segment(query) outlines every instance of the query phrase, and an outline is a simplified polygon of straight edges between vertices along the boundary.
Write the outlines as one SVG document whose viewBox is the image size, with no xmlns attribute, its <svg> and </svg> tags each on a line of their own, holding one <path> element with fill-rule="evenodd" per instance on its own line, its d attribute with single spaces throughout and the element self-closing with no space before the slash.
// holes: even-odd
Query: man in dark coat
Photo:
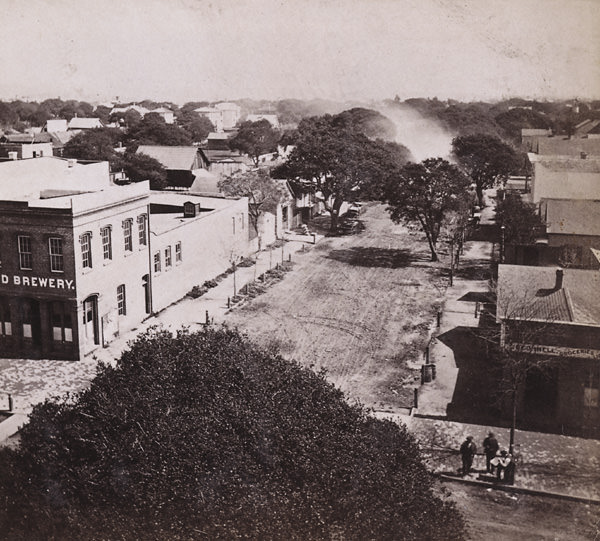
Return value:
<svg viewBox="0 0 600 541">
<path fill-rule="evenodd" d="M 486 473 L 493 473 L 494 466 L 491 464 L 491 460 L 495 457 L 499 449 L 499 445 L 497 440 L 491 431 L 483 441 L 483 446 L 484 452 L 486 456 Z"/>
<path fill-rule="evenodd" d="M 473 442 L 473 437 L 469 435 L 460 447 L 460 452 L 462 460 L 462 476 L 466 475 L 470 472 L 473 462 L 474 457 L 477 451 L 476 445 Z"/>
</svg>

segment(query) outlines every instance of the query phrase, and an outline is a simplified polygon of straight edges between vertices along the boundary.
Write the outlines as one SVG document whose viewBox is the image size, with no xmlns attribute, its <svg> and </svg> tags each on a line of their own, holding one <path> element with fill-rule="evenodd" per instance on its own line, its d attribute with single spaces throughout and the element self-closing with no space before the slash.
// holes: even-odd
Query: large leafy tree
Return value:
<svg viewBox="0 0 600 541">
<path fill-rule="evenodd" d="M 498 202 L 496 210 L 496 220 L 499 225 L 504 227 L 504 240 L 507 243 L 522 244 L 533 244 L 538 236 L 544 232 L 544 224 L 537 210 L 535 205 L 523 201 L 521 197 L 517 194 L 509 193 L 505 195 L 504 199 Z"/>
<path fill-rule="evenodd" d="M 201 115 L 192 109 L 182 109 L 177 116 L 178 125 L 189 133 L 194 142 L 200 142 L 207 138 L 208 134 L 214 131 L 215 127 L 207 117 Z"/>
<path fill-rule="evenodd" d="M 231 139 L 229 145 L 232 150 L 237 150 L 251 157 L 257 167 L 258 166 L 260 156 L 277 150 L 277 145 L 281 137 L 280 133 L 265 119 L 254 122 L 246 121 L 241 124 L 237 134 Z"/>
<path fill-rule="evenodd" d="M 387 198 L 389 205 L 388 209 L 392 220 L 398 223 L 405 222 L 418 223 L 425 234 L 430 248 L 432 261 L 437 261 L 437 242 L 444 224 L 448 217 L 457 213 L 464 214 L 468 206 L 468 192 L 469 180 L 456 166 L 441 158 L 429 158 L 420 163 L 410 163 L 406 164 L 388 186 Z"/>
<path fill-rule="evenodd" d="M 512 171 L 519 168 L 520 162 L 517 154 L 512 147 L 495 136 L 483 134 L 476 134 L 456 137 L 452 142 L 453 154 L 467 174 L 471 177 L 476 186 L 476 191 L 480 206 L 484 206 L 483 190 L 492 187 L 498 182 L 504 182 Z"/>
<path fill-rule="evenodd" d="M 167 124 L 162 116 L 157 113 L 147 113 L 142 120 L 129 129 L 126 138 L 128 145 L 128 150 L 135 151 L 140 144 L 175 146 L 182 145 L 186 146 L 192 144 L 192 140 L 188 132 L 181 128 L 172 124 Z"/>
<path fill-rule="evenodd" d="M 96 160 L 107 161 L 114 163 L 118 158 L 114 149 L 123 138 L 121 130 L 110 128 L 94 128 L 96 129 L 86 130 L 78 134 L 66 143 L 64 148 L 63 155 L 69 158 L 73 158 L 81 160 Z"/>
<path fill-rule="evenodd" d="M 248 197 L 249 215 L 253 226 L 257 234 L 259 233 L 258 226 L 259 217 L 266 212 L 275 213 L 277 206 L 283 199 L 285 195 L 285 191 L 281 183 L 271 177 L 268 170 L 264 169 L 258 169 L 248 172 L 235 174 L 227 177 L 220 181 L 218 185 L 220 190 L 228 196 L 241 197 Z"/>
<path fill-rule="evenodd" d="M 175 337 L 163 330 L 141 335 L 114 367 L 103 366 L 87 391 L 65 402 L 48 402 L 35 408 L 16 452 L 1 451 L 0 488 L 7 513 L 0 515 L 3 537 L 18 539 L 319 539 L 459 539 L 464 535 L 463 522 L 454 505 L 433 495 L 433 481 L 420 460 L 419 447 L 403 426 L 371 417 L 358 405 L 349 405 L 342 394 L 320 375 L 282 359 L 277 353 L 260 349 L 232 330 L 210 328 L 196 334 L 181 332 Z"/>
<path fill-rule="evenodd" d="M 373 141 L 356 129 L 338 121 L 331 114 L 302 120 L 293 136 L 294 148 L 286 162 L 274 171 L 275 176 L 292 180 L 297 178 L 314 181 L 316 192 L 322 197 L 325 208 L 331 215 L 331 230 L 336 229 L 342 203 L 380 193 L 387 179 L 394 169 L 394 164 L 405 161 L 410 154 L 406 148 L 394 143 L 385 143 L 379 140 Z"/>
<path fill-rule="evenodd" d="M 142 153 L 131 153 L 127 152 L 120 163 L 128 178 L 132 182 L 138 182 L 146 180 L 150 181 L 150 188 L 156 190 L 165 188 L 167 184 L 167 173 L 165 168 L 159 161 L 152 157 Z"/>
<path fill-rule="evenodd" d="M 388 118 L 379 112 L 374 110 L 360 107 L 356 107 L 338 114 L 334 118 L 334 124 L 354 129 L 371 138 L 380 138 L 386 140 L 393 140 L 396 134 L 396 128 L 393 122 Z"/>
</svg>

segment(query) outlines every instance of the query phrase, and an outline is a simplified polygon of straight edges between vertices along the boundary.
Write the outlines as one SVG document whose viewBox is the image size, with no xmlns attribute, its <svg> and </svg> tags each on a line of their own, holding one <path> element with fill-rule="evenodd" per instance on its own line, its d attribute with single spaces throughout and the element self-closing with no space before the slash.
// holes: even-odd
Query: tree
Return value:
<svg viewBox="0 0 600 541">
<path fill-rule="evenodd" d="M 121 165 L 128 178 L 131 182 L 137 182 L 149 180 L 151 189 L 158 190 L 165 188 L 167 184 L 167 174 L 166 170 L 160 162 L 148 155 L 141 153 L 134 153 L 126 152 L 122 160 Z"/>
<path fill-rule="evenodd" d="M 498 202 L 496 210 L 496 221 L 501 227 L 504 226 L 504 242 L 515 244 L 534 244 L 537 237 L 544 232 L 544 224 L 538 213 L 535 204 L 525 203 L 518 194 L 507 193 L 504 198 Z"/>
<path fill-rule="evenodd" d="M 265 119 L 254 122 L 246 121 L 241 124 L 237 134 L 231 139 L 229 144 L 231 149 L 239 151 L 251 157 L 257 167 L 258 166 L 260 156 L 277 150 L 277 144 L 281 137 L 279 131 L 274 129 L 270 123 Z"/>
<path fill-rule="evenodd" d="M 396 134 L 396 128 L 393 122 L 388 118 L 379 112 L 371 109 L 357 107 L 335 115 L 334 120 L 334 124 L 341 126 L 350 128 L 360 132 L 370 138 L 378 138 L 386 140 L 393 140 Z"/>
<path fill-rule="evenodd" d="M 207 138 L 208 134 L 216 130 L 211 121 L 206 117 L 201 115 L 192 109 L 193 110 L 181 110 L 177 118 L 178 125 L 188 132 L 194 142 L 200 142 Z"/>
<path fill-rule="evenodd" d="M 406 148 L 395 143 L 385 143 L 379 140 L 373 141 L 355 129 L 344 125 L 336 125 L 334 117 L 330 115 L 319 117 L 312 117 L 301 121 L 293 137 L 294 148 L 286 162 L 275 169 L 273 175 L 280 178 L 309 180 L 314 182 L 316 193 L 320 195 L 326 210 L 331 214 L 331 231 L 336 230 L 340 211 L 343 203 L 374 194 L 380 194 L 387 179 L 395 170 L 394 164 L 403 163 L 410 154 Z"/>
<path fill-rule="evenodd" d="M 390 184 L 388 188 L 387 197 L 391 219 L 397 223 L 408 221 L 418 223 L 425 234 L 430 248 L 432 261 L 437 261 L 437 242 L 442 228 L 450 213 L 454 212 L 465 213 L 468 205 L 466 200 L 469 181 L 457 167 L 440 158 L 429 158 L 420 163 L 408 163 L 400 171 L 398 175 Z"/>
<path fill-rule="evenodd" d="M 522 128 L 534 128 L 545 129 L 550 128 L 551 123 L 545 115 L 529 109 L 515 108 L 499 114 L 495 118 L 496 122 L 502 127 L 508 137 L 516 142 L 520 142 L 521 132 Z"/>
<path fill-rule="evenodd" d="M 259 169 L 247 172 L 235 174 L 227 177 L 220 181 L 218 185 L 219 189 L 228 196 L 239 197 L 248 197 L 249 215 L 253 226 L 257 234 L 259 233 L 258 228 L 258 221 L 261 215 L 266 212 L 275 213 L 277 206 L 283 199 L 285 195 L 284 188 L 275 179 L 271 178 L 268 170 L 264 169 Z"/>
<path fill-rule="evenodd" d="M 155 331 L 140 335 L 114 366 L 101 366 L 89 389 L 65 401 L 49 401 L 36 407 L 22 432 L 19 450 L 0 450 L 0 488 L 7 513 L 0 515 L 0 526 L 6 538 L 35 539 L 334 539 L 459 539 L 465 535 L 463 521 L 453 504 L 434 496 L 432 479 L 421 461 L 418 445 L 403 425 L 373 418 L 359 405 L 349 405 L 341 392 L 325 381 L 325 376 L 282 359 L 279 354 L 258 348 L 234 330 L 209 328 L 199 333 Z"/>
<path fill-rule="evenodd" d="M 192 144 L 191 137 L 186 131 L 179 127 L 172 124 L 167 124 L 162 116 L 157 113 L 147 113 L 140 122 L 129 129 L 126 138 L 128 145 L 128 150 L 135 151 L 139 145 L 144 144 L 154 145 L 175 146 L 183 145 L 187 146 Z"/>
<path fill-rule="evenodd" d="M 494 136 L 483 134 L 476 134 L 456 137 L 452 142 L 453 153 L 464 170 L 472 179 L 476 186 L 476 191 L 480 206 L 484 206 L 483 190 L 493 186 L 499 181 L 506 181 L 509 175 L 518 165 L 517 155 L 513 148 Z"/>
<path fill-rule="evenodd" d="M 66 143 L 64 148 L 63 155 L 69 158 L 73 158 L 81 160 L 94 160 L 107 161 L 114 163 L 121 159 L 114 149 L 122 139 L 122 133 L 120 130 L 111 128 L 94 128 L 96 129 L 86 130 L 78 134 Z"/>
</svg>

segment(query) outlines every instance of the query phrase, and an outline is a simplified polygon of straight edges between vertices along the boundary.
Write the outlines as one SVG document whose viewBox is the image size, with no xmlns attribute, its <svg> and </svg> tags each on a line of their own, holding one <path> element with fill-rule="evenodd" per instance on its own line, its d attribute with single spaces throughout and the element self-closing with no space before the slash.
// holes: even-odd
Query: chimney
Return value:
<svg viewBox="0 0 600 541">
<path fill-rule="evenodd" d="M 582 159 L 586 159 L 587 157 L 587 152 L 582 151 L 581 153 L 580 151 L 580 158 Z"/>
<path fill-rule="evenodd" d="M 556 271 L 556 280 L 554 289 L 557 290 L 561 289 L 563 286 L 563 269 L 559 268 Z"/>
</svg>

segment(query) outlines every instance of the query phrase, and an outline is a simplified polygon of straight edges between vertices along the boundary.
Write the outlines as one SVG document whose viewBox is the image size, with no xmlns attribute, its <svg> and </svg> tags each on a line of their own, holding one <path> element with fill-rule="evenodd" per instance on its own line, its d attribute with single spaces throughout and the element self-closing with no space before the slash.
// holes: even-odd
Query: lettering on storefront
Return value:
<svg viewBox="0 0 600 541">
<path fill-rule="evenodd" d="M 596 359 L 600 360 L 600 350 L 585 348 L 575 348 L 555 346 L 539 345 L 515 343 L 507 344 L 507 350 L 522 352 L 541 355 L 559 356 L 579 358 L 590 359 Z"/>
<path fill-rule="evenodd" d="M 58 278 L 53 278 L 34 276 L 12 275 L 0 274 L 0 284 L 5 285 L 23 286 L 27 287 L 56 289 L 75 290 L 74 280 Z"/>
</svg>

